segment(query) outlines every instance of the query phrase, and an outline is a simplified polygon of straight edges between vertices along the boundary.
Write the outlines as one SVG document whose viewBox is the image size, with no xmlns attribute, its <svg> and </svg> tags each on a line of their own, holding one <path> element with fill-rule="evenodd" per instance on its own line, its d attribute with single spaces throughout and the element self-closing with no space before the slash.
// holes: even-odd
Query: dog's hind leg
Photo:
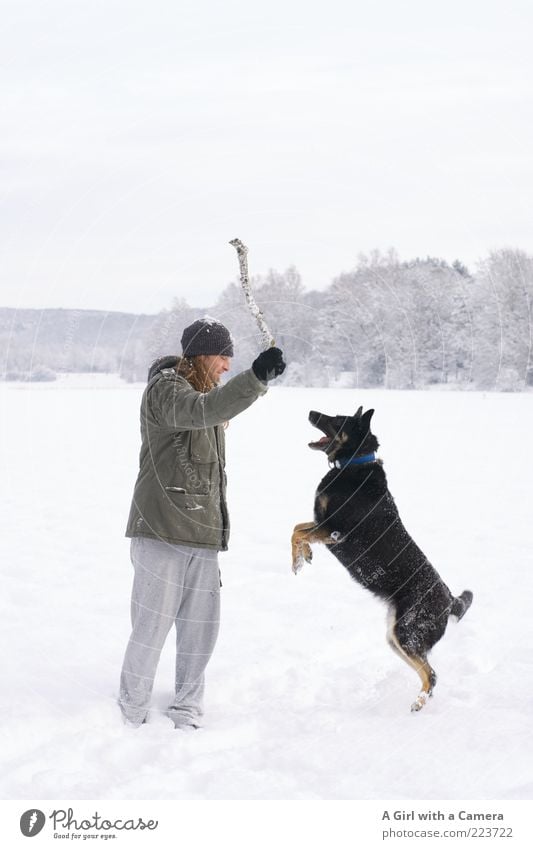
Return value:
<svg viewBox="0 0 533 849">
<path fill-rule="evenodd" d="M 292 553 L 292 570 L 296 575 L 303 566 L 305 562 L 311 562 L 312 557 L 311 544 L 317 542 L 324 543 L 333 543 L 330 533 L 323 527 L 318 526 L 313 522 L 306 522 L 295 525 L 291 539 Z"/>
<path fill-rule="evenodd" d="M 429 663 L 426 657 L 411 657 L 407 656 L 409 664 L 418 672 L 422 682 L 422 689 L 411 706 L 411 711 L 418 711 L 426 704 L 428 697 L 432 696 L 434 687 L 437 679 L 435 672 Z"/>
<path fill-rule="evenodd" d="M 396 631 L 396 620 L 394 615 L 389 625 L 387 637 L 390 646 L 402 659 L 418 673 L 422 683 L 422 688 L 415 701 L 411 706 L 411 711 L 419 711 L 426 703 L 428 698 L 432 695 L 437 679 L 436 673 L 430 665 L 425 654 L 415 654 L 405 648 L 401 644 Z"/>
</svg>

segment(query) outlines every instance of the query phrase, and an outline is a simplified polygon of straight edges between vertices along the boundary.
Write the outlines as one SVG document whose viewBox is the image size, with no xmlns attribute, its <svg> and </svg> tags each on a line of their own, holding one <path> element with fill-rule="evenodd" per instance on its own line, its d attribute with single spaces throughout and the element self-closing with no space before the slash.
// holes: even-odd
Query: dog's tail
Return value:
<svg viewBox="0 0 533 849">
<path fill-rule="evenodd" d="M 457 622 L 462 618 L 469 608 L 473 599 L 473 593 L 469 590 L 465 590 L 458 597 L 453 598 L 452 607 L 450 613 L 457 618 Z"/>
</svg>

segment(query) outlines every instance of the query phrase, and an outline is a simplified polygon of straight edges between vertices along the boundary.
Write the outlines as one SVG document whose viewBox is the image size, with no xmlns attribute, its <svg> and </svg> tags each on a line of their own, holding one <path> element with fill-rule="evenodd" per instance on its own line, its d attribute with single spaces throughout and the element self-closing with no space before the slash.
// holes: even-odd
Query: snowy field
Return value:
<svg viewBox="0 0 533 849">
<path fill-rule="evenodd" d="M 533 472 L 533 395 L 446 392 L 398 392 L 275 388 L 231 424 L 227 434 L 232 539 L 229 552 L 222 555 L 222 623 L 219 642 L 207 672 L 205 728 L 194 733 L 175 731 L 162 712 L 171 697 L 174 640 L 170 634 L 156 678 L 150 723 L 137 730 L 123 726 L 115 701 L 120 667 L 129 632 L 129 595 L 132 575 L 124 529 L 137 468 L 140 385 L 127 386 L 113 377 L 74 377 L 43 385 L 1 384 L 2 557 L 2 799 L 528 799 L 533 795 L 533 669 L 531 503 Z M 315 561 L 296 577 L 290 571 L 289 539 L 293 524 L 312 518 L 313 489 L 326 470 L 325 457 L 306 448 L 315 433 L 306 420 L 309 409 L 351 414 L 359 404 L 377 409 L 373 422 L 391 488 L 407 527 L 455 593 L 471 587 L 476 598 L 463 622 L 453 624 L 430 656 L 439 678 L 434 697 L 419 715 L 408 710 L 418 690 L 418 677 L 393 655 L 385 641 L 385 607 L 352 581 L 328 551 L 315 549 Z"/>
</svg>

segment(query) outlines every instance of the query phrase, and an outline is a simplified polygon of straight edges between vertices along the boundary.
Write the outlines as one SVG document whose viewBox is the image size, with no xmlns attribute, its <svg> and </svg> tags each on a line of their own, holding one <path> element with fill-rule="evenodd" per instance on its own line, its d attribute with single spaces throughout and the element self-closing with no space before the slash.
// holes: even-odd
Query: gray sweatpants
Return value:
<svg viewBox="0 0 533 849">
<path fill-rule="evenodd" d="M 176 625 L 176 664 L 175 697 L 167 712 L 177 726 L 199 725 L 203 710 L 204 671 L 214 649 L 219 629 L 220 605 L 220 575 L 218 565 L 218 552 L 214 550 L 176 545 L 145 537 L 136 537 L 131 540 L 131 558 L 134 568 L 134 578 L 131 603 L 132 632 L 127 648 L 121 674 L 119 704 L 126 721 L 139 726 L 147 717 L 155 675 L 161 651 L 172 625 Z"/>
</svg>

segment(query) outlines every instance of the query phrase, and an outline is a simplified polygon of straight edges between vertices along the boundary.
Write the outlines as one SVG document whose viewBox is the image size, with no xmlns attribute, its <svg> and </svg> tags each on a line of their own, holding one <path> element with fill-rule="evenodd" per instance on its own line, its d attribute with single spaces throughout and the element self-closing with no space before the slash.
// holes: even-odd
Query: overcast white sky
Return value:
<svg viewBox="0 0 533 849">
<path fill-rule="evenodd" d="M 1 88 L 0 130 L 2 238 L 0 242 L 1 282 L 0 306 L 53 306 L 156 312 L 180 295 L 196 306 L 209 305 L 237 274 L 237 256 L 227 240 L 237 236 L 248 244 L 251 272 L 297 265 L 308 288 L 320 288 L 354 265 L 360 252 L 396 246 L 402 258 L 431 254 L 473 265 L 492 248 L 514 245 L 533 252 L 532 68 L 533 4 L 528 0 L 365 0 L 223 0 L 89 0 L 3 0 L 0 38 Z"/>
</svg>

